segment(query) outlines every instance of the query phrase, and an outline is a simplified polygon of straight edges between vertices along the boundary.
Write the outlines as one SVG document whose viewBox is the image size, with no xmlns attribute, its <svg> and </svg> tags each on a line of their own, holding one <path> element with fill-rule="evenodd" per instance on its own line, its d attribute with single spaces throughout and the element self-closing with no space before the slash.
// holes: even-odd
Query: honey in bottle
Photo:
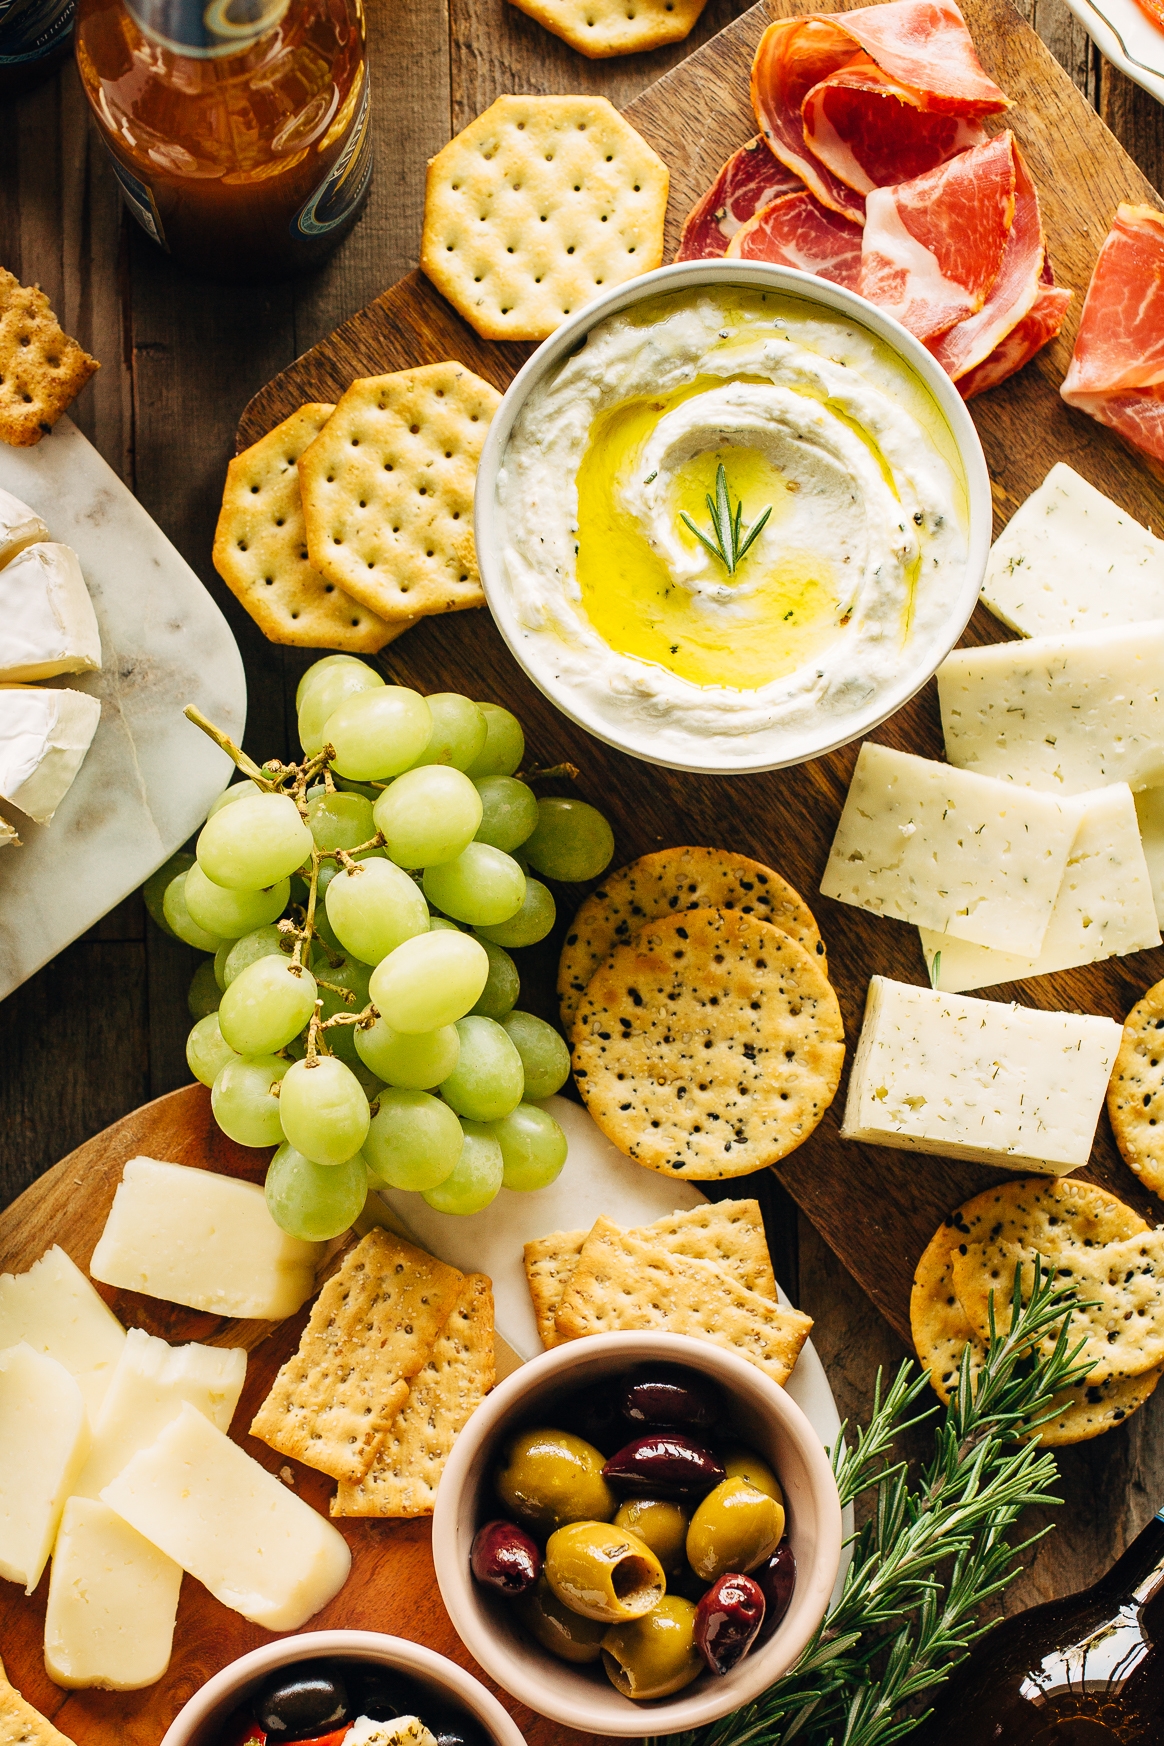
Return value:
<svg viewBox="0 0 1164 1746">
<path fill-rule="evenodd" d="M 312 268 L 333 250 L 355 221 L 371 185 L 372 157 L 363 0 L 78 0 L 75 35 L 78 70 L 128 208 L 148 234 L 184 266 L 211 278 L 239 282 L 279 279 Z"/>
</svg>

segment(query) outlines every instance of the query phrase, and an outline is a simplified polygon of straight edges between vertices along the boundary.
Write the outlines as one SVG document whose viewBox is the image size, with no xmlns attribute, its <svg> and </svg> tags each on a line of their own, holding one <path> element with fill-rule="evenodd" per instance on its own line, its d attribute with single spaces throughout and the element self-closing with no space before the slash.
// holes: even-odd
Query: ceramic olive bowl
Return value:
<svg viewBox="0 0 1164 1746">
<path fill-rule="evenodd" d="M 463 1642 L 485 1671 L 517 1700 L 560 1724 L 606 1736 L 636 1737 L 671 1734 L 706 1724 L 749 1702 L 791 1667 L 823 1618 L 838 1570 L 842 1545 L 841 1510 L 827 1456 L 809 1421 L 785 1391 L 745 1359 L 704 1342 L 668 1333 L 613 1333 L 567 1343 L 521 1366 L 486 1399 L 460 1434 L 441 1481 L 433 1526 L 434 1561 L 444 1603 Z M 477 1526 L 501 1513 L 493 1492 L 493 1475 L 506 1439 L 522 1425 L 554 1423 L 554 1400 L 650 1362 L 680 1364 L 711 1378 L 728 1398 L 735 1431 L 777 1472 L 788 1510 L 788 1536 L 796 1558 L 797 1578 L 789 1608 L 775 1633 L 721 1678 L 708 1673 L 670 1697 L 640 1704 L 621 1695 L 608 1680 L 600 1664 L 579 1666 L 556 1659 L 524 1631 L 509 1601 L 476 1583 L 470 1572 L 470 1549 Z"/>
<path fill-rule="evenodd" d="M 483 1727 L 494 1746 L 525 1746 L 523 1735 L 500 1703 L 470 1674 L 436 1652 L 400 1638 L 369 1631 L 340 1629 L 305 1633 L 273 1641 L 237 1659 L 209 1680 L 185 1705 L 164 1735 L 161 1746 L 219 1746 L 222 1728 L 234 1710 L 275 1672 L 296 1663 L 324 1658 L 373 1663 L 406 1675 L 444 1701 L 456 1704 Z"/>
</svg>

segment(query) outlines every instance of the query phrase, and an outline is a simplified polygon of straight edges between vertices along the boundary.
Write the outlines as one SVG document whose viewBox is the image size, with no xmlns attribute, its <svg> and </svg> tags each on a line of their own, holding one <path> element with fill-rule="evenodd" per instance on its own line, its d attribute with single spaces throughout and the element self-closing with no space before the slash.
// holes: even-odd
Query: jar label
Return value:
<svg viewBox="0 0 1164 1746">
<path fill-rule="evenodd" d="M 373 165 L 372 133 L 369 125 L 370 83 L 365 66 L 358 109 L 343 147 L 327 175 L 291 221 L 292 236 L 318 237 L 333 230 L 347 219 L 364 198 L 371 180 Z"/>
<path fill-rule="evenodd" d="M 167 247 L 161 220 L 152 189 L 110 154 L 114 174 L 119 184 L 124 202 L 133 216 L 152 239 L 163 248 Z"/>
<path fill-rule="evenodd" d="M 75 0 L 0 0 L 0 68 L 34 62 L 52 52 L 73 27 Z"/>
<path fill-rule="evenodd" d="M 126 0 L 127 9 L 148 39 L 177 54 L 200 59 L 218 58 L 244 51 L 276 27 L 287 11 L 291 0 Z"/>
</svg>

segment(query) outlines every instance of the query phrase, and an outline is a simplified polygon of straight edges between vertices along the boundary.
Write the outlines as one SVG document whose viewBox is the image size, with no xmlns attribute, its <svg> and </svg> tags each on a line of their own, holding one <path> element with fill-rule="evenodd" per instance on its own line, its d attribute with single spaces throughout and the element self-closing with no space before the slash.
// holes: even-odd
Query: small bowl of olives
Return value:
<svg viewBox="0 0 1164 1746">
<path fill-rule="evenodd" d="M 524 1746 L 523 1736 L 504 1708 L 478 1680 L 445 1657 L 407 1640 L 370 1631 L 334 1630 L 301 1634 L 269 1643 L 236 1660 L 210 1679 L 181 1710 L 165 1735 L 161 1746 L 275 1746 L 276 1741 L 298 1746 Z"/>
<path fill-rule="evenodd" d="M 707 1343 L 672 1334 L 606 1334 L 558 1347 L 521 1367 L 489 1396 L 462 1432 L 444 1473 L 433 1524 L 434 1564 L 445 1605 L 466 1647 L 499 1685 L 532 1709 L 567 1726 L 613 1736 L 665 1735 L 701 1726 L 750 1701 L 789 1669 L 823 1618 L 839 1567 L 842 1537 L 840 1506 L 827 1456 L 812 1426 L 784 1390 L 748 1361 Z"/>
</svg>

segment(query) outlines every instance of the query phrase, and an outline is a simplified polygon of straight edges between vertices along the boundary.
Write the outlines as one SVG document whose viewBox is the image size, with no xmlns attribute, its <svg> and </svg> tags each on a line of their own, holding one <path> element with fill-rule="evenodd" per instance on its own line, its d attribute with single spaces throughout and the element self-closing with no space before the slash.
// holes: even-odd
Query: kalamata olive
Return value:
<svg viewBox="0 0 1164 1746">
<path fill-rule="evenodd" d="M 547 1427 L 519 1432 L 508 1444 L 503 1465 L 496 1477 L 496 1490 L 506 1512 L 546 1535 L 575 1520 L 611 1520 L 618 1501 L 602 1474 L 603 1453 L 573 1433 Z"/>
<path fill-rule="evenodd" d="M 765 1614 L 765 1598 L 757 1582 L 745 1574 L 723 1574 L 709 1587 L 697 1605 L 694 1632 L 695 1645 L 711 1672 L 723 1676 L 748 1653 L 762 1626 Z"/>
<path fill-rule="evenodd" d="M 726 1479 L 703 1499 L 693 1514 L 686 1541 L 687 1559 L 693 1570 L 708 1583 L 731 1571 L 750 1573 L 776 1550 L 785 1529 L 784 1507 L 742 1478 Z"/>
<path fill-rule="evenodd" d="M 608 1622 L 635 1619 L 653 1610 L 665 1592 L 666 1582 L 661 1564 L 644 1541 L 625 1529 L 604 1522 L 578 1522 L 561 1528 L 550 1537 L 546 1548 L 545 1573 L 552 1590 L 564 1605 L 586 1618 Z"/>
<path fill-rule="evenodd" d="M 424 1719 L 427 1714 L 427 1692 L 407 1676 L 389 1668 L 370 1663 L 348 1663 L 346 1673 L 352 1717 L 364 1716 L 374 1721 L 390 1721 L 399 1716 L 416 1715 Z"/>
<path fill-rule="evenodd" d="M 608 1678 L 624 1696 L 640 1701 L 667 1696 L 693 1681 L 703 1671 L 703 1663 L 694 1645 L 695 1606 L 678 1596 L 669 1594 L 645 1617 L 608 1627 L 602 1639 L 602 1658 Z"/>
<path fill-rule="evenodd" d="M 537 1545 L 526 1531 L 513 1523 L 502 1520 L 494 1520 L 484 1525 L 475 1535 L 471 1550 L 471 1569 L 477 1581 L 511 1597 L 522 1593 L 536 1582 L 542 1567 L 542 1559 Z"/>
<path fill-rule="evenodd" d="M 319 1736 L 351 1719 L 348 1690 L 343 1672 L 337 1664 L 321 1660 L 282 1670 L 263 1687 L 255 1707 L 260 1724 L 271 1741 L 292 1742 Z"/>
<path fill-rule="evenodd" d="M 705 1445 L 677 1432 L 660 1431 L 637 1438 L 627 1444 L 605 1463 L 601 1474 L 618 1492 L 679 1499 L 703 1496 L 724 1480 L 725 1470 L 715 1454 Z"/>
<path fill-rule="evenodd" d="M 631 1377 L 622 1391 L 620 1403 L 623 1416 L 634 1425 L 644 1428 L 671 1428 L 688 1431 L 705 1430 L 723 1422 L 725 1413 L 722 1397 L 713 1384 L 697 1373 L 673 1366 L 661 1366 L 637 1372 Z"/>
<path fill-rule="evenodd" d="M 460 1711 L 444 1705 L 429 1703 L 421 1717 L 437 1741 L 437 1746 L 494 1746 L 491 1739 L 480 1724 Z"/>
<path fill-rule="evenodd" d="M 626 1439 L 626 1426 L 619 1409 L 618 1389 L 602 1384 L 594 1384 L 571 1394 L 555 1404 L 554 1415 L 558 1424 L 596 1447 L 606 1456 L 618 1449 Z"/>
<path fill-rule="evenodd" d="M 767 1560 L 752 1572 L 753 1578 L 759 1586 L 765 1598 L 765 1614 L 760 1633 L 760 1640 L 765 1641 L 775 1632 L 789 1606 L 796 1580 L 796 1564 L 791 1546 L 784 1540 Z"/>
</svg>

